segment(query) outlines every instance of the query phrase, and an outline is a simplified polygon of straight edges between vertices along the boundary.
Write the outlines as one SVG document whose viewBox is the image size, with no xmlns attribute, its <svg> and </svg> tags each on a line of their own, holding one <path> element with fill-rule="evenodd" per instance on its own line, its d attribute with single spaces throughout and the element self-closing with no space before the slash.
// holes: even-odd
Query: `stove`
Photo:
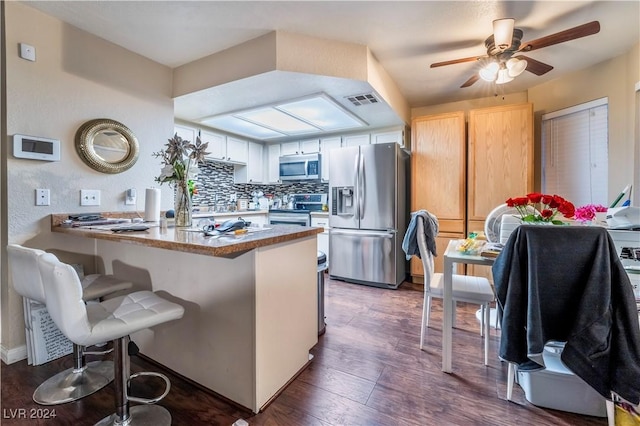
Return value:
<svg viewBox="0 0 640 426">
<path fill-rule="evenodd" d="M 327 204 L 327 194 L 293 194 L 293 209 L 273 209 L 269 211 L 269 224 L 286 224 L 291 225 L 310 226 L 310 212 L 315 211 L 322 211 L 323 207 Z"/>
</svg>

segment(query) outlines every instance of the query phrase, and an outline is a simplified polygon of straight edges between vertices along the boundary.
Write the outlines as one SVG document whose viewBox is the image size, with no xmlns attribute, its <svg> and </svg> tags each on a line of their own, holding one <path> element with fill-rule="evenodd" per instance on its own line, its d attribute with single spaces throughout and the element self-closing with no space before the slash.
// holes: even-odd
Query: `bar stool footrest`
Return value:
<svg viewBox="0 0 640 426">
<path fill-rule="evenodd" d="M 169 393 L 171 386 L 170 380 L 163 374 L 155 372 L 141 372 L 130 375 L 128 385 L 134 379 L 141 376 L 151 376 L 158 377 L 164 380 L 166 385 L 165 391 L 159 396 L 154 398 L 143 398 L 126 395 L 127 400 L 130 401 L 145 404 L 155 404 L 161 400 Z"/>
</svg>

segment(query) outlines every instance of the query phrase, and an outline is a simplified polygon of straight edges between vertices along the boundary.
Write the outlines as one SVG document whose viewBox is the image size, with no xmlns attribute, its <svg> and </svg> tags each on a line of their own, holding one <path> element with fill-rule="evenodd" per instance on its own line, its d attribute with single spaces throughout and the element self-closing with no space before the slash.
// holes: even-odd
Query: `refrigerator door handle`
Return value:
<svg viewBox="0 0 640 426">
<path fill-rule="evenodd" d="M 359 200 L 360 196 L 359 187 L 359 180 L 358 167 L 360 156 L 360 152 L 358 149 L 358 153 L 355 158 L 353 169 L 354 176 L 353 174 L 355 206 L 356 209 L 354 218 L 359 219 L 359 211 L 360 205 Z"/>
<path fill-rule="evenodd" d="M 361 151 L 359 151 L 358 177 L 359 178 L 358 183 L 359 188 L 358 207 L 358 217 L 361 221 L 364 216 L 364 204 L 365 190 L 366 190 L 365 186 L 364 163 L 364 157 Z"/>
<path fill-rule="evenodd" d="M 330 228 L 330 234 L 340 235 L 355 236 L 359 237 L 366 236 L 388 238 L 393 238 L 397 231 L 393 230 L 381 231 L 371 231 L 353 230 L 355 231 L 348 230 L 336 229 Z"/>
</svg>

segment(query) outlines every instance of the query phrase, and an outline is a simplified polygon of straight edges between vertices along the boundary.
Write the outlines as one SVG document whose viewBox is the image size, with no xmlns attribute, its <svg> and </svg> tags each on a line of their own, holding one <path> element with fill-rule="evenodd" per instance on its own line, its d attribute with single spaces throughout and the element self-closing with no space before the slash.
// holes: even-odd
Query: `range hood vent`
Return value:
<svg viewBox="0 0 640 426">
<path fill-rule="evenodd" d="M 345 97 L 355 106 L 359 106 L 371 104 L 375 104 L 380 102 L 374 93 L 367 93 L 365 94 L 361 94 Z"/>
</svg>

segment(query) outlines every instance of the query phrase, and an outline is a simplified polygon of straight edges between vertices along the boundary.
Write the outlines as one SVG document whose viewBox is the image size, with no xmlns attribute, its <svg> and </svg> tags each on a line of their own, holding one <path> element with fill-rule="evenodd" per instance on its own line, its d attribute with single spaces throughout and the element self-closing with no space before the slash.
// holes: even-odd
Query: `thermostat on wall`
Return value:
<svg viewBox="0 0 640 426">
<path fill-rule="evenodd" d="M 15 157 L 22 158 L 49 161 L 60 161 L 60 141 L 55 139 L 14 134 L 13 139 L 13 152 Z"/>
</svg>

